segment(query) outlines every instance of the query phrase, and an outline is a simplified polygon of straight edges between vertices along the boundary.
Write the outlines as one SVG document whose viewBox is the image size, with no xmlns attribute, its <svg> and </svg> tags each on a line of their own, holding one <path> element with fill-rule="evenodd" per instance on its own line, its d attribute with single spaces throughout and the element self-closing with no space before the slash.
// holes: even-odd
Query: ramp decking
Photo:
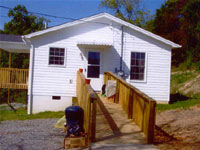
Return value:
<svg viewBox="0 0 200 150">
<path fill-rule="evenodd" d="M 98 103 L 97 107 L 96 126 L 96 140 L 95 144 L 92 144 L 91 148 L 94 149 L 104 149 L 102 148 L 109 149 L 114 148 L 115 150 L 118 146 L 119 149 L 138 149 L 136 148 L 143 149 L 156 149 L 156 147 L 152 145 L 146 144 L 147 142 L 146 137 L 139 127 L 134 123 L 132 119 L 127 119 L 127 116 L 119 104 L 116 104 L 112 102 L 106 98 L 102 98 L 99 94 L 100 99 L 101 100 L 96 103 Z"/>
</svg>

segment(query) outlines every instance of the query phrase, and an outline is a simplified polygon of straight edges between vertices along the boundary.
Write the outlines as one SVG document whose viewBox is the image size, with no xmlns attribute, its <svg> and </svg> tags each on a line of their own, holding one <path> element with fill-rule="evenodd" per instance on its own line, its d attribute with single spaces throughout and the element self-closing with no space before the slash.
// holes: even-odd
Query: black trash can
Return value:
<svg viewBox="0 0 200 150">
<path fill-rule="evenodd" d="M 69 137 L 71 135 L 77 136 L 81 136 L 84 131 L 83 125 L 84 117 L 84 112 L 82 108 L 78 106 L 70 106 L 65 109 L 65 114 L 67 125 L 67 133 L 66 137 Z"/>
</svg>

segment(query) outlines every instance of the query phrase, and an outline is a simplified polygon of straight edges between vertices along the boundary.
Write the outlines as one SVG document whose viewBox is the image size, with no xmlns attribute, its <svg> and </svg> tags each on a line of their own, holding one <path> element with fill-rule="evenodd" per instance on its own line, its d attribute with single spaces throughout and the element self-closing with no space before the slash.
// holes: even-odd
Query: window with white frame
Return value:
<svg viewBox="0 0 200 150">
<path fill-rule="evenodd" d="M 50 47 L 49 52 L 49 65 L 64 65 L 65 55 L 65 48 Z"/>
<path fill-rule="evenodd" d="M 144 52 L 131 52 L 131 60 L 130 75 L 130 80 L 135 80 L 144 81 L 145 79 L 145 57 L 146 53 Z"/>
</svg>

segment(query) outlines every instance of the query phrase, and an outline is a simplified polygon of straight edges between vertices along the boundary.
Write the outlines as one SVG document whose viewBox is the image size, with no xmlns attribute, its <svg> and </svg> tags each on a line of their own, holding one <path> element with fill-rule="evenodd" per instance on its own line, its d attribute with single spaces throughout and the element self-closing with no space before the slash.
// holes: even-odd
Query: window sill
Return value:
<svg viewBox="0 0 200 150">
<path fill-rule="evenodd" d="M 64 65 L 48 65 L 48 67 L 53 67 L 62 68 L 66 68 L 66 66 Z"/>
<path fill-rule="evenodd" d="M 129 82 L 132 83 L 146 83 L 146 80 L 130 80 L 129 78 Z"/>
</svg>

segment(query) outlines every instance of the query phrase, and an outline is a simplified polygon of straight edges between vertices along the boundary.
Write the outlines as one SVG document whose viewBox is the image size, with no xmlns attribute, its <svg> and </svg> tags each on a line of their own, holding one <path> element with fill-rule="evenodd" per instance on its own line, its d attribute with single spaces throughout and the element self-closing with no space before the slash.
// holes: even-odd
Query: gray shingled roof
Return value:
<svg viewBox="0 0 200 150">
<path fill-rule="evenodd" d="M 0 41 L 9 42 L 19 42 L 24 43 L 22 39 L 21 35 L 10 35 L 4 34 L 0 34 Z"/>
</svg>

